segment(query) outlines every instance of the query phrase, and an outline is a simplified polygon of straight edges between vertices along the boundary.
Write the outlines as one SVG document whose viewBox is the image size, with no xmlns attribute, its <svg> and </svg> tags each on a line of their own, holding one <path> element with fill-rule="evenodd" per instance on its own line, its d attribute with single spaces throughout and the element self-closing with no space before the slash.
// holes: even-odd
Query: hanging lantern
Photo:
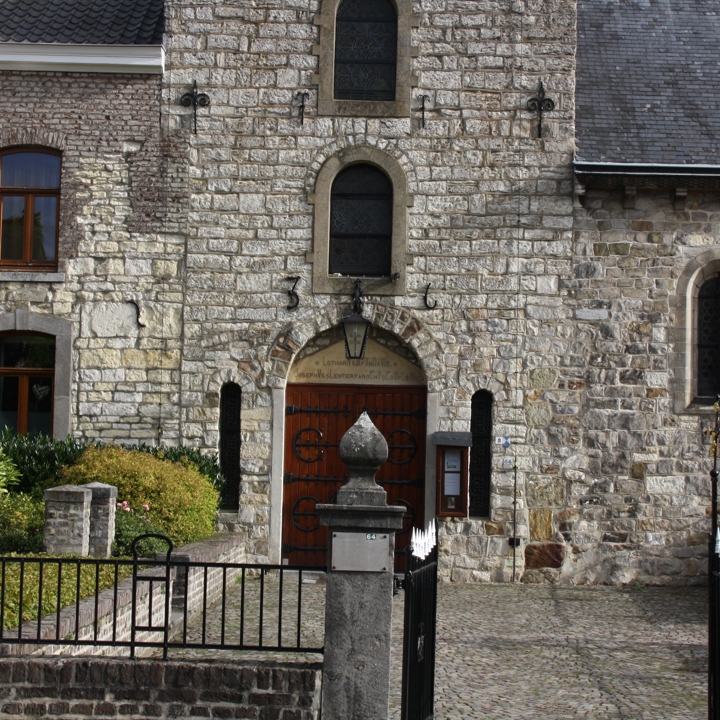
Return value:
<svg viewBox="0 0 720 720">
<path fill-rule="evenodd" d="M 345 338 L 346 356 L 350 359 L 360 359 L 364 358 L 366 342 L 369 328 L 372 323 L 370 320 L 362 316 L 362 304 L 360 287 L 361 282 L 358 278 L 355 282 L 355 289 L 353 301 L 353 311 L 351 315 L 344 317 L 341 321 Z"/>
</svg>

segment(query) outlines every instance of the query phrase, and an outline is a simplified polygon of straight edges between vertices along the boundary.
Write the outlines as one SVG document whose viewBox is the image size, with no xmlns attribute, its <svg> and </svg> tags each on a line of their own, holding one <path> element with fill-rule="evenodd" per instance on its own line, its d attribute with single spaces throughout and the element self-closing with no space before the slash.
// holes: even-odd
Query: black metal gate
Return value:
<svg viewBox="0 0 720 720">
<path fill-rule="evenodd" d="M 708 720 L 720 720 L 720 585 L 720 556 L 718 552 L 717 530 L 715 537 L 711 536 L 709 546 L 709 648 L 708 681 Z"/>
<path fill-rule="evenodd" d="M 413 545 L 407 547 L 406 554 L 406 569 L 404 583 L 405 603 L 402 686 L 401 711 L 401 720 L 428 720 L 434 717 L 434 695 L 436 631 L 437 585 L 437 546 L 436 544 L 425 558 L 419 558 L 413 554 Z"/>
</svg>

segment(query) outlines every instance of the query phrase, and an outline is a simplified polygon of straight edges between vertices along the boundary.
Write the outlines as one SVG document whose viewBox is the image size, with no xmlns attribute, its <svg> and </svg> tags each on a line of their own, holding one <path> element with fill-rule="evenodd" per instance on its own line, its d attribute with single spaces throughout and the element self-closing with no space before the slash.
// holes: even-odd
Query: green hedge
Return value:
<svg viewBox="0 0 720 720">
<path fill-rule="evenodd" d="M 137 450 L 129 450 L 115 446 L 101 447 L 89 447 L 76 464 L 62 469 L 58 478 L 62 484 L 80 485 L 91 482 L 102 482 L 117 486 L 119 503 L 127 502 L 134 511 L 144 510 L 144 505 L 149 506 L 148 516 L 154 526 L 161 529 L 177 546 L 199 540 L 214 533 L 219 494 L 210 481 L 192 464 L 188 466 L 164 461 Z"/>
<path fill-rule="evenodd" d="M 25 493 L 6 493 L 0 496 L 0 555 L 11 552 L 26 553 L 42 552 L 43 548 L 43 539 L 45 515 L 45 508 L 44 501 Z"/>
</svg>

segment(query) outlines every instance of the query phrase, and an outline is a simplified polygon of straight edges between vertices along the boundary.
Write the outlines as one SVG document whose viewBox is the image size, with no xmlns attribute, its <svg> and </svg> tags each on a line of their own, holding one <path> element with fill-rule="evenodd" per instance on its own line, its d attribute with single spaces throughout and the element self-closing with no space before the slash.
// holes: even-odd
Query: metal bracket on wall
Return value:
<svg viewBox="0 0 720 720">
<path fill-rule="evenodd" d="M 296 97 L 300 99 L 300 124 L 304 126 L 304 118 L 305 112 L 306 102 L 309 97 L 309 93 L 305 91 L 300 91 L 302 92 L 298 92 Z"/>
<path fill-rule="evenodd" d="M 197 107 L 207 107 L 210 103 L 210 97 L 205 93 L 199 93 L 197 89 L 197 81 L 193 80 L 193 88 L 191 92 L 187 92 L 181 96 L 180 103 L 185 107 L 193 106 L 193 120 L 194 134 L 197 134 Z"/>
<path fill-rule="evenodd" d="M 431 96 L 423 94 L 418 97 L 421 101 L 421 127 L 425 129 L 425 120 L 426 102 Z"/>
<path fill-rule="evenodd" d="M 532 112 L 536 112 L 538 116 L 538 138 L 542 138 L 542 128 L 543 112 L 552 111 L 555 107 L 555 103 L 551 98 L 546 98 L 542 80 L 539 84 L 538 95 L 527 101 L 527 109 Z"/>
</svg>

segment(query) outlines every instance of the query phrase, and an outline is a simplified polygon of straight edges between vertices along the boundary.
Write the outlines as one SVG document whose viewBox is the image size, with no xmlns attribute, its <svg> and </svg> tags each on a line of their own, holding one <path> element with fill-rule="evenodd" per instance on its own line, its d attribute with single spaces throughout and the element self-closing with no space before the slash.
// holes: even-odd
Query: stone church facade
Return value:
<svg viewBox="0 0 720 720">
<path fill-rule="evenodd" d="M 3 250 L 14 216 L 4 211 L 0 263 L 0 338 L 53 338 L 52 433 L 126 442 L 179 442 L 220 453 L 232 483 L 221 518 L 227 526 L 247 533 L 248 555 L 273 562 L 316 562 L 322 553 L 293 555 L 302 533 L 314 532 L 313 503 L 344 476 L 330 461 L 336 434 L 370 403 L 379 418 L 412 418 L 388 427 L 393 464 L 388 494 L 408 507 L 408 523 L 427 524 L 450 489 L 436 460 L 440 444 L 468 449 L 458 513 L 438 517 L 442 576 L 457 581 L 500 581 L 679 584 L 699 581 L 706 569 L 710 495 L 707 429 L 714 420 L 712 346 L 712 305 L 704 300 L 720 270 L 720 155 L 713 112 L 689 111 L 676 141 L 653 121 L 669 122 L 666 110 L 652 105 L 671 81 L 664 69 L 612 78 L 613 63 L 632 68 L 643 36 L 623 38 L 622 28 L 654 21 L 712 32 L 700 0 L 691 18 L 661 0 L 618 7 L 590 0 L 388 1 L 320 0 L 128 0 L 118 3 L 110 27 L 129 28 L 120 40 L 95 20 L 77 23 L 77 14 L 30 27 L 24 0 L 1 0 L 0 192 L 4 198 L 24 197 L 38 215 L 39 197 L 57 197 L 56 247 L 37 260 L 32 227 L 26 221 L 22 259 Z M 338 261 L 335 202 L 366 196 L 351 189 L 342 195 L 335 179 L 355 167 L 380 174 L 389 189 L 370 198 L 388 212 L 382 271 L 357 272 Z M 336 50 L 355 12 L 369 26 L 388 5 L 395 14 L 394 92 L 358 99 L 339 88 Z M 349 314 L 358 275 L 370 336 L 364 361 L 344 358 L 340 320 Z M 19 151 L 62 158 L 58 186 L 13 184 L 8 178 Z M 1 402 L 8 423 L 34 413 L 33 401 L 8 394 Z M 700 57 L 683 67 L 701 76 L 711 60 Z M 6 362 L 0 374 L 34 383 Z M 691 73 L 685 94 L 703 96 Z M 320 409 L 342 420 L 321 427 Z"/>
</svg>

